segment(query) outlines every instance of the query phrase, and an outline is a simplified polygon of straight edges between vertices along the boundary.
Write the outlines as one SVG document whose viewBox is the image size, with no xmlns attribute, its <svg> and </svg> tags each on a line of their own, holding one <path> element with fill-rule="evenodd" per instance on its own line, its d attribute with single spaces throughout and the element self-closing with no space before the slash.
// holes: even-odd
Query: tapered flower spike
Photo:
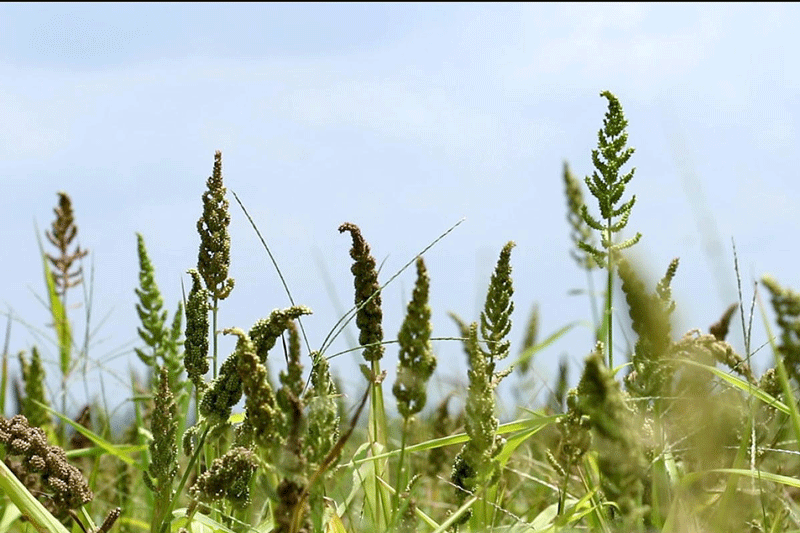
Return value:
<svg viewBox="0 0 800 533">
<path fill-rule="evenodd" d="M 351 270 L 354 276 L 355 296 L 355 303 L 358 309 L 356 317 L 356 323 L 360 333 L 359 342 L 364 348 L 363 356 L 366 361 L 377 361 L 381 359 L 384 349 L 381 343 L 383 339 L 381 298 L 375 258 L 370 254 L 370 247 L 364 239 L 357 225 L 350 223 L 344 223 L 339 228 L 340 233 L 347 231 L 351 234 L 353 246 L 349 252 L 354 261 Z"/>
<path fill-rule="evenodd" d="M 784 358 L 784 363 L 790 378 L 800 381 L 800 294 L 790 289 L 782 287 L 775 279 L 767 275 L 762 277 L 762 282 L 770 292 L 772 306 L 776 316 L 776 321 L 781 330 L 780 339 L 777 350 Z"/>
<path fill-rule="evenodd" d="M 594 269 L 597 265 L 592 254 L 580 249 L 579 243 L 583 242 L 594 246 L 593 235 L 591 229 L 583 218 L 582 211 L 585 204 L 580 182 L 571 171 L 566 160 L 563 165 L 563 175 L 567 205 L 567 219 L 571 228 L 570 235 L 571 239 L 580 252 L 575 249 L 571 250 L 570 254 L 579 266 L 587 270 Z"/>
<path fill-rule="evenodd" d="M 143 472 L 143 479 L 147 487 L 156 493 L 155 504 L 152 520 L 152 531 L 159 531 L 163 521 L 166 517 L 173 494 L 172 484 L 178 469 L 177 452 L 178 454 L 177 440 L 178 422 L 176 405 L 169 381 L 169 370 L 164 366 L 160 366 L 156 393 L 154 398 L 155 406 L 151 424 L 153 439 L 150 443 L 150 450 L 151 460 L 148 469 Z"/>
<path fill-rule="evenodd" d="M 187 299 L 186 310 L 186 326 L 184 348 L 185 348 L 184 363 L 188 377 L 193 383 L 201 395 L 207 386 L 203 378 L 209 371 L 208 353 L 209 349 L 209 323 L 208 314 L 210 310 L 208 291 L 202 285 L 201 279 L 197 270 L 192 269 L 188 271 L 192 278 L 192 287 Z"/>
<path fill-rule="evenodd" d="M 60 297 L 64 298 L 67 289 L 79 285 L 82 281 L 82 270 L 79 266 L 76 270 L 72 269 L 73 264 L 87 255 L 89 251 L 81 249 L 77 243 L 73 252 L 68 251 L 77 234 L 77 227 L 74 220 L 74 213 L 72 208 L 71 199 L 67 193 L 59 191 L 59 205 L 54 210 L 56 217 L 52 224 L 52 229 L 45 234 L 49 242 L 58 248 L 59 252 L 58 256 L 47 254 L 47 257 L 53 266 L 53 272 Z"/>
<path fill-rule="evenodd" d="M 624 116 L 621 105 L 616 97 L 607 90 L 600 94 L 608 100 L 608 109 L 603 122 L 603 128 L 598 133 L 598 149 L 592 150 L 592 159 L 596 170 L 585 181 L 592 195 L 597 199 L 601 217 L 595 218 L 590 215 L 585 204 L 581 207 L 581 215 L 585 223 L 600 234 L 600 248 L 587 241 L 578 242 L 578 247 L 592 256 L 597 264 L 607 270 L 605 317 L 606 331 L 605 345 L 608 365 L 613 367 L 613 318 L 612 305 L 614 265 L 619 252 L 632 246 L 640 240 L 642 234 L 638 233 L 632 238 L 621 242 L 614 242 L 614 235 L 620 232 L 626 225 L 636 198 L 635 194 L 629 201 L 619 204 L 626 186 L 633 177 L 635 169 L 623 175 L 619 174 L 621 167 L 626 164 L 634 152 L 634 148 L 626 148 L 627 138 L 627 121 Z"/>
<path fill-rule="evenodd" d="M 465 347 L 469 357 L 469 386 L 466 407 L 466 430 L 469 440 L 462 448 L 454 462 L 451 479 L 456 489 L 457 502 L 462 502 L 479 487 L 494 485 L 498 479 L 500 472 L 496 456 L 502 449 L 504 441 L 497 433 L 499 421 L 494 415 L 495 404 L 494 391 L 500 376 L 493 374 L 494 364 L 489 361 L 489 356 L 480 349 L 478 341 L 477 324 L 473 323 L 469 329 L 468 339 Z M 469 518 L 469 511 L 459 519 L 458 523 L 463 525 Z"/>
<path fill-rule="evenodd" d="M 47 431 L 52 432 L 52 421 L 48 412 L 43 406 L 50 405 L 45 395 L 45 372 L 38 349 L 35 345 L 31 351 L 31 359 L 29 363 L 21 351 L 19 355 L 25 394 L 21 407 L 21 411 L 27 418 L 32 426 L 43 428 Z"/>
<path fill-rule="evenodd" d="M 293 321 L 289 321 L 286 328 L 289 338 L 289 346 L 287 356 L 287 370 L 279 372 L 279 379 L 281 386 L 276 395 L 277 404 L 283 413 L 286 426 L 281 428 L 283 436 L 287 438 L 294 433 L 298 434 L 304 431 L 303 405 L 302 400 L 305 383 L 302 375 L 303 367 L 300 361 L 300 341 L 297 327 Z"/>
<path fill-rule="evenodd" d="M 644 488 L 643 480 L 649 465 L 642 446 L 643 437 L 634 424 L 633 412 L 628 405 L 612 371 L 603 363 L 602 346 L 598 341 L 595 349 L 586 360 L 584 371 L 577 388 L 577 397 L 570 401 L 579 415 L 588 417 L 591 427 L 597 438 L 593 447 L 599 451 L 598 465 L 601 473 L 601 485 L 607 498 L 617 503 L 626 526 L 623 530 L 630 530 L 648 509 L 641 505 Z"/>
<path fill-rule="evenodd" d="M 631 320 L 631 327 L 638 336 L 634 349 L 631 372 L 625 378 L 628 392 L 638 397 L 655 398 L 668 394 L 662 389 L 670 379 L 673 372 L 665 360 L 672 345 L 671 325 L 670 317 L 675 308 L 675 303 L 671 298 L 670 284 L 676 272 L 678 264 L 677 258 L 672 260 L 665 275 L 657 286 L 655 294 L 649 294 L 635 269 L 627 259 L 620 257 L 618 261 L 618 273 L 622 281 L 621 289 L 625 295 Z M 638 406 L 643 409 L 647 407 L 647 403 L 638 402 Z"/>
<path fill-rule="evenodd" d="M 417 259 L 417 278 L 411 302 L 408 304 L 406 317 L 398 335 L 400 348 L 397 378 L 392 390 L 397 400 L 398 411 L 406 419 L 421 411 L 426 402 L 426 384 L 436 366 L 436 359 L 433 352 L 430 340 L 432 329 L 431 322 L 431 310 L 428 304 L 429 278 L 422 257 Z"/>
<path fill-rule="evenodd" d="M 709 327 L 709 333 L 713 335 L 718 340 L 725 340 L 729 330 L 730 323 L 735 312 L 738 308 L 738 303 L 734 303 L 729 306 L 717 322 L 716 322 Z"/>
<path fill-rule="evenodd" d="M 520 374 L 525 375 L 530 367 L 531 357 L 529 356 L 522 357 L 526 351 L 535 346 L 537 341 L 540 315 L 539 310 L 539 306 L 535 303 L 531 309 L 525 329 L 525 335 L 519 350 L 520 354 L 520 358 L 515 366 Z"/>
<path fill-rule="evenodd" d="M 205 282 L 206 287 L 212 296 L 217 300 L 224 300 L 230 293 L 234 285 L 234 280 L 228 277 L 228 271 L 230 264 L 230 237 L 228 231 L 228 227 L 230 223 L 229 204 L 225 196 L 227 189 L 223 186 L 222 169 L 222 152 L 216 151 L 212 176 L 207 181 L 207 191 L 202 195 L 203 205 L 203 214 L 196 224 L 201 240 L 198 258 L 198 270 Z"/>
<path fill-rule="evenodd" d="M 311 372 L 311 388 L 305 400 L 309 407 L 308 422 L 308 430 L 305 440 L 307 450 L 306 455 L 311 465 L 319 466 L 338 440 L 339 436 L 339 423 L 340 419 L 335 395 L 336 388 L 331 377 L 328 360 L 315 351 L 310 355 L 314 362 Z"/>
<path fill-rule="evenodd" d="M 600 94 L 608 100 L 608 110 L 603 122 L 604 126 L 598 133 L 598 149 L 592 150 L 592 159 L 596 169 L 591 176 L 584 179 L 593 196 L 597 199 L 601 217 L 596 219 L 590 215 L 585 204 L 581 208 L 582 218 L 590 227 L 600 232 L 602 250 L 585 241 L 577 243 L 579 247 L 593 256 L 599 265 L 605 266 L 610 253 L 616 252 L 633 246 L 642 236 L 638 233 L 631 239 L 618 243 L 612 242 L 612 235 L 621 231 L 626 225 L 636 199 L 635 195 L 625 203 L 618 205 L 627 185 L 634 175 L 635 168 L 626 174 L 620 175 L 620 168 L 626 164 L 634 152 L 634 148 L 626 148 L 628 134 L 625 130 L 628 124 L 618 99 L 607 90 Z"/>
<path fill-rule="evenodd" d="M 487 343 L 489 360 L 492 364 L 492 372 L 494 362 L 504 359 L 509 353 L 510 342 L 506 339 L 511 329 L 511 315 L 514 309 L 514 305 L 511 299 L 513 295 L 513 287 L 511 275 L 510 255 L 515 243 L 510 240 L 501 251 L 495 270 L 492 275 L 483 311 L 481 313 L 480 329 L 482 340 Z"/>
<path fill-rule="evenodd" d="M 141 324 L 137 331 L 146 348 L 134 348 L 135 352 L 142 362 L 154 370 L 163 363 L 169 371 L 170 386 L 174 388 L 178 383 L 179 377 L 183 370 L 180 354 L 183 312 L 183 304 L 179 302 L 170 327 L 167 327 L 167 311 L 163 309 L 163 299 L 155 279 L 155 271 L 147 253 L 144 240 L 141 234 L 137 233 L 137 247 L 140 270 L 139 275 L 140 285 L 134 290 L 140 302 L 135 305 Z"/>
<path fill-rule="evenodd" d="M 139 301 L 135 307 L 142 326 L 137 328 L 138 335 L 149 349 L 134 348 L 135 353 L 146 365 L 152 367 L 157 364 L 157 358 L 161 353 L 165 332 L 165 323 L 167 319 L 167 311 L 163 309 L 163 299 L 155 279 L 155 274 L 153 266 L 148 256 L 143 237 L 140 233 L 136 233 L 137 247 L 140 270 L 139 275 L 139 287 L 134 289 Z"/>
<path fill-rule="evenodd" d="M 173 394 L 169 387 L 168 370 L 162 366 L 159 370 L 157 388 L 155 396 L 155 409 L 152 419 L 152 431 L 154 438 L 150 445 L 152 459 L 148 469 L 150 480 L 156 480 L 159 485 L 163 482 L 171 482 L 178 468 L 177 459 L 177 446 L 176 442 L 177 428 L 177 407 L 175 403 Z"/>
</svg>

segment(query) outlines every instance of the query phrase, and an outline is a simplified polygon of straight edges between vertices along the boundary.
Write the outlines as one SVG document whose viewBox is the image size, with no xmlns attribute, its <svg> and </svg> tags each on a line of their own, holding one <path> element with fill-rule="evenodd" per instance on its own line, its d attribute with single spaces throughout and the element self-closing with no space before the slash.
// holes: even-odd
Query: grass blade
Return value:
<svg viewBox="0 0 800 533">
<path fill-rule="evenodd" d="M 573 328 L 581 323 L 580 321 L 574 321 L 562 327 L 542 341 L 524 350 L 519 357 L 513 364 L 515 366 L 528 362 L 539 352 L 548 347 L 563 336 Z"/>
<path fill-rule="evenodd" d="M 31 525 L 40 533 L 69 533 L 69 531 L 43 507 L 41 503 L 35 498 L 8 468 L 3 461 L 0 461 L 0 488 L 3 494 L 7 495 L 12 502 L 22 513 L 28 520 Z"/>
<path fill-rule="evenodd" d="M 137 465 L 136 461 L 131 457 L 130 453 L 139 449 L 138 447 L 132 449 L 129 445 L 121 446 L 117 446 L 107 441 L 93 432 L 84 427 L 47 406 L 38 402 L 35 402 L 40 406 L 57 417 L 63 422 L 70 425 L 79 433 L 87 438 L 98 447 L 114 457 L 130 465 L 135 465 L 141 468 L 141 465 Z"/>
</svg>

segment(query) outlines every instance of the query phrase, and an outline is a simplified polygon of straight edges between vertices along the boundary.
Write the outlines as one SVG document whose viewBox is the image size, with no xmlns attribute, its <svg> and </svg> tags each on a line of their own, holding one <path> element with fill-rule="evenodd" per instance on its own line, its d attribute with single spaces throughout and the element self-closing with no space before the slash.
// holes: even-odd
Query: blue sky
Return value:
<svg viewBox="0 0 800 533">
<path fill-rule="evenodd" d="M 516 354 L 531 305 L 540 303 L 542 336 L 574 320 L 591 320 L 587 298 L 568 294 L 587 281 L 571 259 L 561 172 L 565 159 L 580 178 L 592 172 L 590 155 L 607 106 L 599 92 L 611 89 L 624 106 L 636 174 L 626 194 L 638 196 L 628 228 L 644 235 L 634 251 L 656 278 L 676 255 L 682 261 L 673 285 L 677 307 L 675 333 L 707 328 L 737 296 L 730 241 L 735 238 L 747 300 L 754 280 L 770 272 L 784 285 L 800 289 L 796 250 L 800 111 L 800 8 L 795 4 L 26 4 L 0 4 L 0 175 L 5 193 L 0 201 L 0 238 L 4 251 L 2 305 L 29 324 L 43 329 L 48 316 L 35 297 L 44 290 L 33 224 L 48 227 L 59 189 L 72 196 L 83 245 L 95 268 L 92 325 L 107 317 L 94 337 L 89 356 L 106 368 L 106 388 L 118 387 L 130 366 L 142 368 L 130 350 L 137 343 L 134 287 L 138 286 L 135 231 L 144 235 L 168 309 L 173 310 L 197 254 L 196 222 L 215 150 L 222 150 L 225 184 L 242 199 L 275 254 L 296 300 L 316 311 L 304 324 L 316 348 L 352 299 L 348 238 L 335 230 L 344 221 L 358 223 L 382 267 L 384 281 L 454 223 L 466 220 L 427 254 L 436 337 L 456 335 L 448 310 L 476 320 L 497 254 L 512 239 L 516 310 L 512 352 Z M 252 229 L 231 196 L 232 274 L 238 285 L 220 311 L 221 326 L 248 326 L 289 303 L 277 276 Z M 565 354 L 576 365 L 592 348 L 592 332 L 579 327 L 539 356 L 534 391 L 552 382 L 556 361 Z M 396 336 L 415 277 L 410 268 L 383 292 L 386 338 Z M 464 355 L 457 342 L 438 342 L 441 379 L 434 387 L 444 391 L 466 379 Z M 12 353 L 40 342 L 51 361 L 56 351 L 17 321 L 9 339 Z M 334 360 L 345 383 L 358 384 L 353 356 Z M 757 316 L 754 345 L 767 341 Z M 397 351 L 389 347 L 384 368 L 393 369 Z M 730 341 L 742 352 L 740 328 L 734 328 Z M 344 336 L 333 351 L 349 347 Z M 226 338 L 222 355 L 234 345 Z"/>
</svg>

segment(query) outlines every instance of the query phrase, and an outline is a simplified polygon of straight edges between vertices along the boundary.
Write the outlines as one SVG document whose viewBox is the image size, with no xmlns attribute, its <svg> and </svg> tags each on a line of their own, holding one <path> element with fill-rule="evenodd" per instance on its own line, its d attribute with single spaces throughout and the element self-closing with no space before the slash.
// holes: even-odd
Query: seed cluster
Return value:
<svg viewBox="0 0 800 533">
<path fill-rule="evenodd" d="M 243 447 L 236 447 L 221 457 L 214 460 L 210 469 L 202 474 L 191 488 L 190 492 L 197 500 L 207 503 L 220 500 L 224 498 L 230 501 L 234 505 L 240 508 L 244 508 L 250 503 L 250 496 L 249 485 L 251 478 L 255 471 L 257 462 L 253 452 Z"/>
<path fill-rule="evenodd" d="M 75 509 L 93 500 L 93 495 L 80 471 L 68 463 L 64 450 L 57 446 L 49 445 L 44 431 L 40 428 L 30 426 L 26 417 L 21 414 L 8 419 L 0 417 L 0 442 L 4 445 L 7 455 L 23 457 L 22 465 L 29 472 L 40 474 L 43 485 L 53 491 L 53 502 L 60 508 Z"/>
</svg>

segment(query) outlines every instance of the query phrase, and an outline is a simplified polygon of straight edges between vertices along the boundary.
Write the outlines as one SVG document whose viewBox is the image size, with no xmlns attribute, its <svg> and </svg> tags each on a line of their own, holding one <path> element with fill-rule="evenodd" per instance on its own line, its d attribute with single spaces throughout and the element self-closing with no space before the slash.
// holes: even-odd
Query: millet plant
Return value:
<svg viewBox="0 0 800 533">
<path fill-rule="evenodd" d="M 540 337 L 538 303 L 520 333 L 513 330 L 512 240 L 501 248 L 480 315 L 472 322 L 455 317 L 455 336 L 434 338 L 429 293 L 437 284 L 427 271 L 425 252 L 456 227 L 450 228 L 381 285 L 377 263 L 359 225 L 346 221 L 337 230 L 350 236 L 354 305 L 314 348 L 303 324 L 314 319 L 311 308 L 295 303 L 284 281 L 291 306 L 264 310 L 252 325 L 227 325 L 218 308 L 235 286 L 230 276 L 231 218 L 219 151 L 202 197 L 197 264 L 187 266 L 188 291 L 169 318 L 142 233 L 135 236 L 139 265 L 137 346 L 131 351 L 147 369 L 147 380 L 130 377 L 132 408 L 122 431 L 112 431 L 108 410 L 95 401 L 76 422 L 67 415 L 65 387 L 78 359 L 87 361 L 86 350 L 76 348 L 66 307 L 66 291 L 83 280 L 71 199 L 61 192 L 53 228 L 45 235 L 59 253 L 42 255 L 57 356 L 52 358 L 40 345 L 19 351 L 20 379 L 8 379 L 8 349 L 4 350 L 0 383 L 3 409 L 7 387 L 16 390 L 16 414 L 0 418 L 0 532 L 83 533 L 197 533 L 514 532 L 661 532 L 800 531 L 800 411 L 795 390 L 800 384 L 800 295 L 764 277 L 779 332 L 768 337 L 775 365 L 759 375 L 752 366 L 749 336 L 741 300 L 708 320 L 709 326 L 677 335 L 670 320 L 678 307 L 671 290 L 678 280 L 678 258 L 670 262 L 655 287 L 648 287 L 643 271 L 623 252 L 641 238 L 620 239 L 636 199 L 622 200 L 634 172 L 622 173 L 634 150 L 627 147 L 626 121 L 619 100 L 606 90 L 607 112 L 592 157 L 595 171 L 581 183 L 565 162 L 563 175 L 572 257 L 587 274 L 595 337 L 582 353 L 577 386 L 569 389 L 566 357 L 553 384 L 542 382 L 533 357 L 550 350 L 579 320 Z M 351 349 L 364 357 L 359 393 L 346 399 L 339 387 L 332 341 L 354 321 L 359 335 Z M 438 366 L 435 354 L 445 341 L 460 343 L 464 351 L 462 384 L 430 402 L 429 382 Z M 417 268 L 414 286 L 402 324 L 384 324 L 385 287 L 413 265 Z M 522 385 L 515 398 L 537 388 L 551 391 L 540 407 L 510 413 L 499 404 L 498 393 L 515 371 Z M 622 361 L 613 355 L 612 295 L 617 276 L 630 320 L 630 343 Z M 399 363 L 392 388 L 398 416 L 385 407 L 382 359 L 396 349 Z M 602 318 L 595 310 L 591 273 L 596 267 L 606 269 L 605 300 Z M 743 355 L 726 339 L 738 309 L 747 342 Z M 45 376 L 50 365 L 59 370 L 62 390 L 48 395 Z M 219 334 L 235 339 L 235 348 L 218 366 Z M 515 365 L 505 363 L 516 340 L 521 340 Z M 589 215 L 588 195 L 597 200 L 599 216 Z M 238 201 L 271 256 L 266 240 Z"/>
</svg>

